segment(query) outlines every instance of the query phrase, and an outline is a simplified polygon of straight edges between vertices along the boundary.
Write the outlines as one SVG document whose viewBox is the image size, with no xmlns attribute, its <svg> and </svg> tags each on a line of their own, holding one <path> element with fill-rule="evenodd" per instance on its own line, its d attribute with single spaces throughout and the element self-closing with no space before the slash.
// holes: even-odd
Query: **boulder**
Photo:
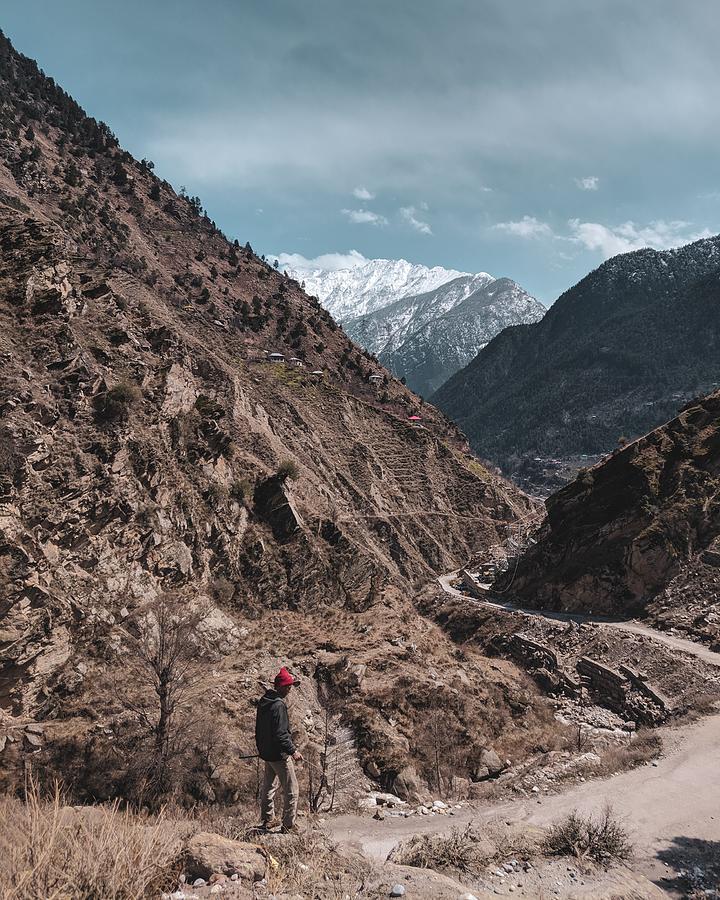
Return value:
<svg viewBox="0 0 720 900">
<path fill-rule="evenodd" d="M 720 545 L 713 545 L 704 551 L 701 555 L 701 559 L 705 564 L 716 567 L 720 567 Z"/>
<path fill-rule="evenodd" d="M 411 802 L 420 802 L 425 799 L 425 793 L 422 788 L 418 775 L 414 768 L 410 767 L 406 767 L 395 777 L 392 787 L 393 791 L 400 799 Z"/>
<path fill-rule="evenodd" d="M 43 738 L 39 735 L 27 731 L 24 735 L 24 741 L 28 750 L 37 750 L 42 748 L 43 744 Z"/>
<path fill-rule="evenodd" d="M 246 842 L 236 841 L 211 833 L 199 833 L 190 839 L 185 846 L 184 851 L 186 872 L 189 879 L 202 878 L 208 879 L 215 873 L 231 876 L 237 874 L 242 880 L 259 881 L 264 877 L 266 866 L 265 855 L 260 847 Z"/>
<path fill-rule="evenodd" d="M 496 752 L 491 748 L 482 751 L 479 762 L 481 767 L 486 767 L 492 777 L 500 774 L 505 770 L 505 765 Z"/>
<path fill-rule="evenodd" d="M 468 799 L 473 800 L 484 799 L 487 795 L 487 786 L 481 782 L 470 782 L 468 789 Z"/>
<path fill-rule="evenodd" d="M 279 543 L 287 543 L 301 529 L 302 523 L 300 516 L 290 496 L 284 479 L 279 476 L 275 475 L 257 484 L 254 493 L 254 506 L 256 514 L 268 524 L 272 530 L 275 538 Z"/>
</svg>

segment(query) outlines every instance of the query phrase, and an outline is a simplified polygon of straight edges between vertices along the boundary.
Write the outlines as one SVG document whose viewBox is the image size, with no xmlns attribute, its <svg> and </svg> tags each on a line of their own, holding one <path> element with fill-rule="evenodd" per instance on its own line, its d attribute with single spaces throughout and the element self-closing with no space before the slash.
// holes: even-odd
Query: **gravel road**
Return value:
<svg viewBox="0 0 720 900">
<path fill-rule="evenodd" d="M 342 816 L 327 823 L 336 841 L 357 845 L 370 857 L 383 861 L 394 845 L 407 836 L 422 832 L 438 832 L 472 822 L 480 824 L 495 819 L 545 825 L 575 808 L 583 812 L 600 811 L 608 802 L 623 819 L 635 845 L 636 855 L 631 868 L 662 886 L 668 884 L 678 869 L 701 865 L 720 859 L 720 715 L 713 715 L 693 724 L 659 729 L 664 745 L 663 757 L 653 763 L 610 777 L 580 784 L 560 794 L 493 804 L 475 804 L 457 811 L 454 816 L 387 818 L 381 822 L 362 816 Z M 608 627 L 641 634 L 720 667 L 720 655 L 700 645 L 654 630 L 634 621 L 622 622 L 593 617 L 518 608 L 512 605 L 470 599 L 450 585 L 457 575 L 453 572 L 438 579 L 444 590 L 469 602 L 562 621 L 599 622 Z"/>
</svg>

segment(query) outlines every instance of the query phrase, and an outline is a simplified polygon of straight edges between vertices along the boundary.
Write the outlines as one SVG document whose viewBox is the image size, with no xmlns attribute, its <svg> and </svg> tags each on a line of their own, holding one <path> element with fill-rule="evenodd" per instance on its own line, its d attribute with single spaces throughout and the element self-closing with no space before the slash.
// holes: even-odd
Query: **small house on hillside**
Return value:
<svg viewBox="0 0 720 900">
<path fill-rule="evenodd" d="M 289 361 L 289 365 L 295 367 L 304 367 L 304 362 L 300 359 L 296 357 L 292 357 Z"/>
<path fill-rule="evenodd" d="M 383 382 L 383 376 L 378 374 L 373 374 L 369 376 L 368 382 L 372 384 L 377 385 Z"/>
<path fill-rule="evenodd" d="M 324 370 L 315 370 L 311 372 L 311 375 L 317 377 L 324 377 L 325 373 Z"/>
<path fill-rule="evenodd" d="M 285 358 L 284 354 L 277 352 L 273 352 L 268 354 L 268 361 L 276 363 L 281 363 L 285 362 Z"/>
</svg>

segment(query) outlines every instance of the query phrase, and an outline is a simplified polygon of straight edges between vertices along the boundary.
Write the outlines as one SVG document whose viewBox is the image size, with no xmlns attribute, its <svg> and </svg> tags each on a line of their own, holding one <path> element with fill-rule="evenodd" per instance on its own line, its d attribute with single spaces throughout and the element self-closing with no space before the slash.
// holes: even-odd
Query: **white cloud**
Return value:
<svg viewBox="0 0 720 900">
<path fill-rule="evenodd" d="M 430 224 L 421 220 L 416 217 L 416 208 L 412 206 L 400 208 L 399 212 L 402 219 L 414 229 L 420 233 L 428 235 L 432 235 L 432 230 Z M 426 203 L 420 204 L 425 211 L 428 208 Z"/>
<path fill-rule="evenodd" d="M 693 231 L 690 223 L 682 221 L 667 221 L 660 220 L 641 226 L 629 221 L 614 227 L 609 227 L 598 223 L 582 222 L 578 219 L 570 219 L 569 224 L 571 231 L 570 239 L 589 250 L 600 251 L 605 258 L 647 247 L 659 250 L 674 248 L 712 235 L 709 230 Z"/>
<path fill-rule="evenodd" d="M 354 188 L 352 193 L 354 197 L 358 199 L 363 201 L 367 201 L 375 199 L 375 194 L 371 192 L 365 187 L 360 186 Z"/>
<path fill-rule="evenodd" d="M 349 253 L 334 252 L 320 255 L 314 258 L 307 258 L 297 253 L 289 253 L 269 254 L 268 259 L 278 259 L 280 268 L 288 269 L 300 273 L 309 273 L 319 269 L 334 271 L 351 268 L 363 265 L 369 261 L 361 253 L 352 249 Z"/>
<path fill-rule="evenodd" d="M 348 218 L 350 222 L 357 224 L 371 224 L 377 226 L 384 226 L 388 224 L 388 220 L 384 216 L 365 209 L 342 209 L 341 212 Z"/>
<path fill-rule="evenodd" d="M 526 214 L 521 220 L 498 223 L 493 229 L 513 236 L 527 239 L 548 238 L 567 244 L 574 244 L 591 251 L 599 251 L 604 258 L 645 248 L 660 250 L 675 248 L 694 241 L 712 236 L 713 232 L 707 229 L 697 230 L 691 223 L 681 220 L 665 221 L 660 219 L 641 226 L 630 220 L 614 227 L 592 222 L 582 222 L 578 217 L 568 220 L 569 234 L 556 233 L 550 225 Z"/>
<path fill-rule="evenodd" d="M 502 222 L 493 226 L 495 230 L 518 237 L 532 239 L 544 237 L 553 237 L 554 233 L 549 225 L 532 216 L 525 215 L 520 221 L 514 221 Z"/>
<path fill-rule="evenodd" d="M 599 188 L 599 178 L 596 176 L 587 176 L 580 178 L 574 178 L 575 182 L 578 188 L 584 191 L 597 191 Z"/>
</svg>

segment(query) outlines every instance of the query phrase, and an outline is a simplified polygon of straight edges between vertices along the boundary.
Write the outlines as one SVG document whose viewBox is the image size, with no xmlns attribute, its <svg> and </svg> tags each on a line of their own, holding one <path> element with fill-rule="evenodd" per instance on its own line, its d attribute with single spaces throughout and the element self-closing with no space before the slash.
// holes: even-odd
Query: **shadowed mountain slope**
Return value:
<svg viewBox="0 0 720 900">
<path fill-rule="evenodd" d="M 469 365 L 450 379 L 431 399 L 463 427 L 477 453 L 505 465 L 522 456 L 561 456 L 602 453 L 615 447 L 620 436 L 637 437 L 670 418 L 685 401 L 712 390 L 720 376 L 720 238 L 716 237 L 670 251 L 641 250 L 610 259 L 559 298 L 540 323 L 508 328 L 487 345 Z"/>
<path fill-rule="evenodd" d="M 708 624 L 707 613 L 715 624 L 715 640 L 720 636 L 720 617 L 712 612 L 718 601 L 720 550 L 716 546 L 720 532 L 720 391 L 689 405 L 673 420 L 616 453 L 592 469 L 582 471 L 575 481 L 546 500 L 547 520 L 534 543 L 504 578 L 501 586 L 529 605 L 564 610 L 602 612 L 624 615 L 647 609 L 670 628 L 693 604 L 698 618 L 694 625 Z"/>
</svg>

